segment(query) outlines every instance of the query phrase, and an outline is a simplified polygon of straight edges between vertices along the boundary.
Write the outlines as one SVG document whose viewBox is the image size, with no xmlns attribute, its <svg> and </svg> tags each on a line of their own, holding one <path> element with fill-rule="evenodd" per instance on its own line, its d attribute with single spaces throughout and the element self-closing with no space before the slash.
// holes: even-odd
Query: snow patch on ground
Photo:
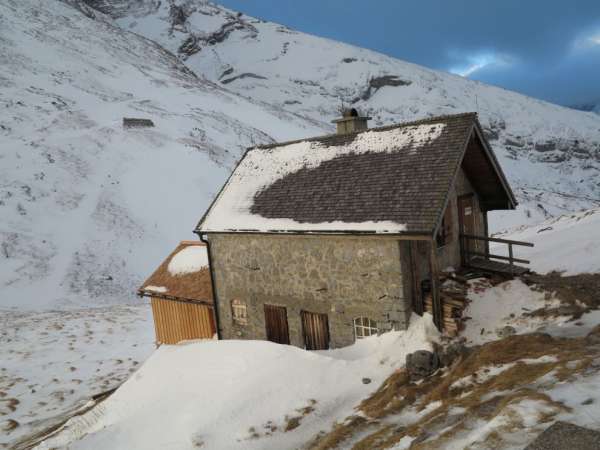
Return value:
<svg viewBox="0 0 600 450">
<path fill-rule="evenodd" d="M 478 280 L 474 280 L 469 291 L 469 298 L 470 302 L 463 315 L 470 318 L 466 323 L 466 328 L 462 334 L 466 339 L 468 344 L 479 344 L 498 339 L 496 331 L 505 326 L 512 326 L 518 334 L 536 331 L 546 324 L 542 319 L 522 317 L 524 313 L 545 307 L 557 306 L 560 302 L 552 297 L 548 298 L 546 293 L 533 290 L 520 279 L 505 282 L 493 287 L 483 280 L 478 281 L 484 285 L 477 287 Z M 570 319 L 567 317 L 556 318 L 556 323 L 564 323 Z"/>
<path fill-rule="evenodd" d="M 23 436 L 56 423 L 64 413 L 83 406 L 92 396 L 115 387 L 127 379 L 152 352 L 154 340 L 151 312 L 148 303 L 136 307 L 118 306 L 99 308 L 74 309 L 66 311 L 56 310 L 35 313 L 5 310 L 0 310 L 0 422 L 14 420 L 20 425 L 11 431 L 0 433 L 0 444 L 10 445 Z M 10 403 L 10 399 L 19 400 L 12 410 L 2 411 L 2 406 Z"/>
</svg>

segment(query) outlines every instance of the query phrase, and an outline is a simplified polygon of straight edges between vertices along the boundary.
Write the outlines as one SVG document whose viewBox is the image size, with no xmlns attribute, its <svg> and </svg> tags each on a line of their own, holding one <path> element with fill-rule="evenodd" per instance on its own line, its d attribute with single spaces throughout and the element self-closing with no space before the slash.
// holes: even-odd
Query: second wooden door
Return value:
<svg viewBox="0 0 600 450">
<path fill-rule="evenodd" d="M 303 332 L 305 344 L 305 348 L 308 350 L 323 350 L 329 348 L 329 339 L 328 318 L 326 314 L 314 313 L 306 311 L 302 311 L 301 313 Z"/>
<path fill-rule="evenodd" d="M 285 307 L 271 305 L 265 304 L 264 307 L 266 332 L 267 340 L 282 344 L 289 344 L 289 334 L 287 316 L 287 311 Z"/>
</svg>

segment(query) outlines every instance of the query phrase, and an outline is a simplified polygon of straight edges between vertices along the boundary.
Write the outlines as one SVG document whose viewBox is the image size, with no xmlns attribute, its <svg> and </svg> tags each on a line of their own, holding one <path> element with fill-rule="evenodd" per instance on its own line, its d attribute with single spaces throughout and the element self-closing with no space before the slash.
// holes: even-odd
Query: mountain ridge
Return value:
<svg viewBox="0 0 600 450">
<path fill-rule="evenodd" d="M 156 41 L 174 53 L 195 72 L 245 97 L 263 101 L 321 122 L 326 126 L 337 116 L 340 105 L 353 106 L 372 118 L 375 126 L 417 120 L 421 118 L 477 110 L 486 135 L 505 167 L 523 205 L 518 216 L 497 215 L 497 230 L 527 222 L 537 221 L 572 210 L 600 205 L 600 185 L 592 180 L 600 173 L 600 118 L 592 113 L 580 112 L 455 75 L 436 71 L 365 49 L 296 31 L 285 26 L 257 19 L 204 0 L 169 0 L 149 14 L 119 14 L 115 21 L 120 26 Z"/>
</svg>

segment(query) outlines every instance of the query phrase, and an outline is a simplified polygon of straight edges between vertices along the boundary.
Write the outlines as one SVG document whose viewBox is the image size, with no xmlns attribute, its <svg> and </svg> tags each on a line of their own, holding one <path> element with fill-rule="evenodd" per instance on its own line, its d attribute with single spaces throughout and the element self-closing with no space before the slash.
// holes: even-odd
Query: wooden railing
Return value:
<svg viewBox="0 0 600 450">
<path fill-rule="evenodd" d="M 513 246 L 519 246 L 534 247 L 534 244 L 528 242 L 505 239 L 480 236 L 465 234 L 461 234 L 461 251 L 464 256 L 466 263 L 473 256 L 482 257 L 486 259 L 496 259 L 509 262 L 511 272 L 513 272 L 516 263 L 529 264 L 529 260 L 522 259 L 514 257 Z M 494 242 L 506 244 L 508 245 L 508 256 L 492 254 L 489 251 L 487 243 Z M 471 241 L 481 241 L 486 242 L 485 252 L 481 252 L 469 249 L 468 242 Z"/>
</svg>

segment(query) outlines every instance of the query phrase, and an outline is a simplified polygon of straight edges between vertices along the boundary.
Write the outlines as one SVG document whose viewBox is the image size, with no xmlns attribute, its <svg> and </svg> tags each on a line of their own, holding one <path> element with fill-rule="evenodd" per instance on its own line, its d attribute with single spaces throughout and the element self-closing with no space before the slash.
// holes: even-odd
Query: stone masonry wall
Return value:
<svg viewBox="0 0 600 450">
<path fill-rule="evenodd" d="M 291 345 L 304 347 L 300 314 L 302 310 L 329 315 L 330 346 L 334 348 L 351 344 L 354 340 L 353 318 L 367 317 L 377 322 L 380 331 L 406 328 L 410 311 L 410 299 L 406 299 L 399 241 L 386 237 L 318 236 L 305 235 L 299 236 L 223 234 L 209 235 L 217 298 L 219 303 L 219 319 L 222 337 L 226 339 L 266 339 L 264 316 L 264 304 L 286 306 Z M 248 325 L 233 324 L 231 306 L 232 299 L 241 300 L 247 304 Z"/>
</svg>

